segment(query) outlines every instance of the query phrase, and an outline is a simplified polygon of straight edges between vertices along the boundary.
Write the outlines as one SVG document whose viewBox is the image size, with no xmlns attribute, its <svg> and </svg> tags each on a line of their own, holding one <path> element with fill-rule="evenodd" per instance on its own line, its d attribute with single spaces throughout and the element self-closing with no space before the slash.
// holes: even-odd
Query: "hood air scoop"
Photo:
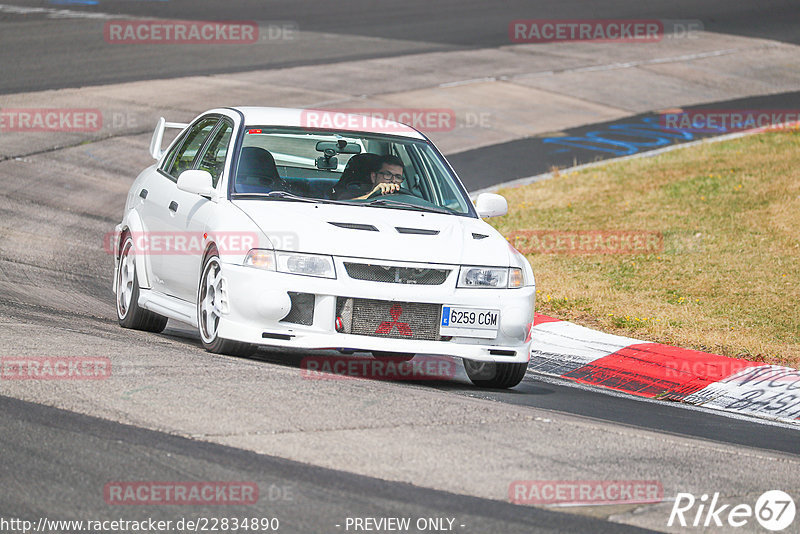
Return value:
<svg viewBox="0 0 800 534">
<path fill-rule="evenodd" d="M 368 224 L 355 223 L 341 222 L 333 222 L 329 221 L 329 225 L 330 224 L 337 227 L 354 230 L 371 231 L 379 231 L 375 226 Z"/>
<path fill-rule="evenodd" d="M 429 235 L 438 235 L 440 232 L 437 230 L 424 229 L 403 227 L 396 227 L 396 229 L 399 233 L 404 234 Z"/>
</svg>

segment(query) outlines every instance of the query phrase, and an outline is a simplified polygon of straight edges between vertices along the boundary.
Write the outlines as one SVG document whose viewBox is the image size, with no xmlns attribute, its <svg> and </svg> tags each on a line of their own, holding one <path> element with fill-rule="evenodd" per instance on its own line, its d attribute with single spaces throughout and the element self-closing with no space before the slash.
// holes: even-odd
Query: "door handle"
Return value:
<svg viewBox="0 0 800 534">
<path fill-rule="evenodd" d="M 177 212 L 178 208 L 178 204 L 176 201 L 172 201 L 169 206 L 169 210 L 173 212 Z"/>
<path fill-rule="evenodd" d="M 146 189 L 142 189 L 139 194 L 139 195 L 142 199 L 146 199 L 148 194 L 148 190 Z"/>
</svg>

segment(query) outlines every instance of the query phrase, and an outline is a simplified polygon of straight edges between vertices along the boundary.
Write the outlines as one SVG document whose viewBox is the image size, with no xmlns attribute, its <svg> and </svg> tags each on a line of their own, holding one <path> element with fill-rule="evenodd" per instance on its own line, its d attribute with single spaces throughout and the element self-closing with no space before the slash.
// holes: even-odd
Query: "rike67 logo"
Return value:
<svg viewBox="0 0 800 534">
<path fill-rule="evenodd" d="M 698 499 L 690 493 L 678 493 L 668 521 L 667 526 L 679 525 L 683 527 L 722 527 L 726 529 L 745 526 L 754 517 L 763 528 L 772 531 L 782 531 L 793 523 L 796 513 L 795 502 L 791 496 L 781 490 L 770 490 L 762 494 L 756 501 L 754 506 L 747 504 L 719 504 L 719 492 L 714 493 L 709 501 L 709 494 L 704 494 Z"/>
</svg>

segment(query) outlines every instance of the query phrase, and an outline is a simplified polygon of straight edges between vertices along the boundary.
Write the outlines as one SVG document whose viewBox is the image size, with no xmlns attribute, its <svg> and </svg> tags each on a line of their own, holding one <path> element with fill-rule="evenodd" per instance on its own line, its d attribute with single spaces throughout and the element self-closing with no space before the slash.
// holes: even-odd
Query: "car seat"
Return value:
<svg viewBox="0 0 800 534">
<path fill-rule="evenodd" d="M 244 147 L 241 152 L 236 177 L 234 191 L 240 193 L 268 193 L 272 191 L 284 189 L 283 181 L 278 172 L 274 158 L 270 152 L 265 149 L 257 147 Z"/>
<path fill-rule="evenodd" d="M 377 172 L 381 167 L 381 156 L 373 153 L 364 153 L 352 156 L 345 167 L 341 177 L 331 190 L 330 194 L 330 198 L 337 199 L 349 199 L 357 197 L 367 193 L 374 187 L 369 175 L 373 172 Z"/>
</svg>

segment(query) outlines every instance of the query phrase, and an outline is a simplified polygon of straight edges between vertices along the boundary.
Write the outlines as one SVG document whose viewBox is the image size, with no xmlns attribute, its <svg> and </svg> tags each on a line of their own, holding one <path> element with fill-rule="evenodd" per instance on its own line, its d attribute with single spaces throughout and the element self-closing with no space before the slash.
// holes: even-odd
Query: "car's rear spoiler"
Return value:
<svg viewBox="0 0 800 534">
<path fill-rule="evenodd" d="M 157 160 L 161 158 L 162 153 L 161 149 L 165 128 L 185 129 L 189 124 L 182 123 L 166 122 L 165 117 L 160 117 L 158 121 L 151 140 L 150 147 L 150 153 L 153 158 Z"/>
</svg>

